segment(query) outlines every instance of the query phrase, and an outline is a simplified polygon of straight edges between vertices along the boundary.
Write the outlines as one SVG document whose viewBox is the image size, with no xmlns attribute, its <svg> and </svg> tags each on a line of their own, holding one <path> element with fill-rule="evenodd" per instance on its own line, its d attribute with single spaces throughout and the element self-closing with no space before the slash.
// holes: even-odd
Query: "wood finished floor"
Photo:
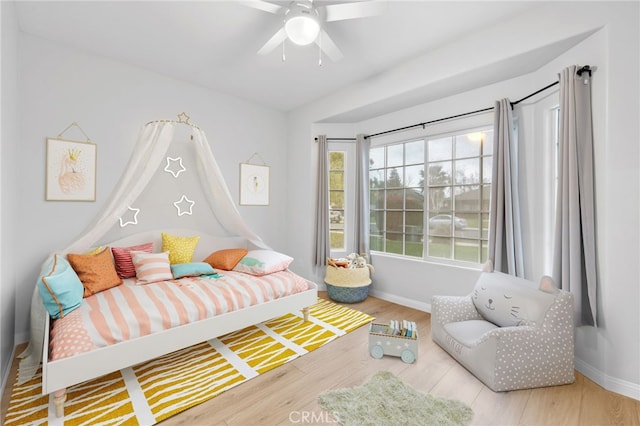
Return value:
<svg viewBox="0 0 640 426">
<path fill-rule="evenodd" d="M 385 370 L 392 372 L 417 390 L 441 397 L 458 399 L 471 406 L 474 412 L 473 425 L 619 425 L 640 426 L 640 402 L 605 390 L 576 371 L 575 384 L 554 387 L 499 393 L 492 392 L 431 340 L 429 314 L 375 298 L 370 297 L 362 303 L 345 305 L 374 316 L 377 322 L 385 322 L 389 319 L 408 319 L 418 324 L 420 342 L 418 360 L 413 364 L 405 364 L 399 358 L 386 356 L 379 360 L 371 358 L 368 351 L 368 327 L 362 327 L 312 352 L 236 387 L 207 402 L 161 422 L 162 426 L 186 425 L 190 426 L 229 425 L 283 425 L 336 424 L 316 402 L 318 394 L 329 389 L 358 386 L 365 382 L 378 371 Z M 2 407 L 3 418 L 12 383 L 8 383 Z M 326 292 L 319 295 L 326 298 Z"/>
</svg>

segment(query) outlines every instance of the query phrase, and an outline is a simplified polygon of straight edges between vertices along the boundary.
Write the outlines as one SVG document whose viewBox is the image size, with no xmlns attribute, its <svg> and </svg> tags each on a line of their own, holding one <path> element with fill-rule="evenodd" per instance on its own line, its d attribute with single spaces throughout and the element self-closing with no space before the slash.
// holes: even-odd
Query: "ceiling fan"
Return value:
<svg viewBox="0 0 640 426">
<path fill-rule="evenodd" d="M 311 0 L 293 0 L 287 5 L 280 5 L 261 0 L 253 0 L 244 2 L 248 6 L 283 17 L 283 27 L 270 38 L 257 53 L 261 55 L 267 55 L 275 49 L 288 38 L 292 42 L 298 45 L 307 45 L 315 42 L 328 57 L 334 61 L 339 61 L 344 56 L 328 34 L 324 27 L 325 22 L 330 22 L 378 15 L 383 12 L 384 2 L 380 1 L 367 1 L 321 5 L 317 5 Z"/>
</svg>

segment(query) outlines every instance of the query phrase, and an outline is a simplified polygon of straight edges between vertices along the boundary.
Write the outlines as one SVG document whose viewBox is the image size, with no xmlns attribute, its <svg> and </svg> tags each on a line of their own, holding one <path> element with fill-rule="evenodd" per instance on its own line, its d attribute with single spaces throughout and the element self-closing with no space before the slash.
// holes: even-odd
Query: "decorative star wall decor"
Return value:
<svg viewBox="0 0 640 426">
<path fill-rule="evenodd" d="M 166 157 L 167 163 L 164 169 L 164 171 L 172 174 L 174 178 L 177 178 L 181 172 L 186 171 L 186 168 L 183 166 L 181 157 L 174 158 L 170 157 Z"/>
<path fill-rule="evenodd" d="M 188 215 L 192 215 L 192 208 L 195 203 L 195 202 L 190 200 L 184 195 L 182 195 L 181 199 L 178 201 L 173 203 L 175 207 L 176 207 L 178 212 L 178 216 L 181 216 L 186 214 Z"/>
<path fill-rule="evenodd" d="M 128 211 L 122 216 L 119 218 L 121 228 L 122 227 L 124 227 L 130 224 L 135 225 L 137 225 L 137 216 L 140 211 L 140 209 L 129 207 L 128 206 Z M 124 220 L 125 216 L 129 217 L 125 219 Z"/>
</svg>

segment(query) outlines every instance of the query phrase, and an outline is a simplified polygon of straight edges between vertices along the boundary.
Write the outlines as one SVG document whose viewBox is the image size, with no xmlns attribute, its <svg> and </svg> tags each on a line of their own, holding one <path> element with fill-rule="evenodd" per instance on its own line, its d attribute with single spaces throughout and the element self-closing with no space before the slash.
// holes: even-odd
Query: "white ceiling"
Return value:
<svg viewBox="0 0 640 426">
<path fill-rule="evenodd" d="M 391 0 L 386 3 L 386 12 L 380 16 L 327 23 L 325 28 L 345 56 L 336 64 L 324 56 L 322 66 L 318 66 L 318 48 L 314 45 L 303 47 L 286 44 L 286 62 L 281 61 L 281 48 L 266 56 L 256 55 L 257 50 L 283 25 L 280 17 L 248 7 L 239 1 L 123 1 L 19 2 L 17 6 L 18 22 L 22 31 L 199 85 L 283 111 L 292 110 L 357 82 L 374 76 L 436 48 L 526 11 L 534 2 L 512 1 L 495 2 L 481 1 L 462 2 L 402 1 Z"/>
</svg>

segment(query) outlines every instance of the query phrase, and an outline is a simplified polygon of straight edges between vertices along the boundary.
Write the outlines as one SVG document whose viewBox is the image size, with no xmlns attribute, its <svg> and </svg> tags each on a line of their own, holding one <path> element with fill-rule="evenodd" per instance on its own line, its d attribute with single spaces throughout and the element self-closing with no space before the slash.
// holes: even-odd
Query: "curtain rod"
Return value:
<svg viewBox="0 0 640 426">
<path fill-rule="evenodd" d="M 373 134 L 364 136 L 365 139 L 390 133 L 402 131 L 421 126 L 424 129 L 426 125 L 461 117 L 476 114 L 493 110 L 495 107 L 489 107 L 487 108 L 480 109 L 473 111 L 454 115 L 447 117 L 416 124 L 394 129 Z M 559 84 L 558 80 L 516 101 L 510 103 L 512 108 L 519 103 L 536 95 L 546 90 Z M 576 71 L 577 76 L 582 76 L 583 72 L 588 72 L 591 78 L 592 70 L 589 65 L 584 65 Z"/>
<path fill-rule="evenodd" d="M 331 141 L 356 141 L 356 138 L 326 138 L 326 140 L 330 142 Z M 316 137 L 313 139 L 316 141 L 318 141 L 318 138 Z"/>
</svg>

